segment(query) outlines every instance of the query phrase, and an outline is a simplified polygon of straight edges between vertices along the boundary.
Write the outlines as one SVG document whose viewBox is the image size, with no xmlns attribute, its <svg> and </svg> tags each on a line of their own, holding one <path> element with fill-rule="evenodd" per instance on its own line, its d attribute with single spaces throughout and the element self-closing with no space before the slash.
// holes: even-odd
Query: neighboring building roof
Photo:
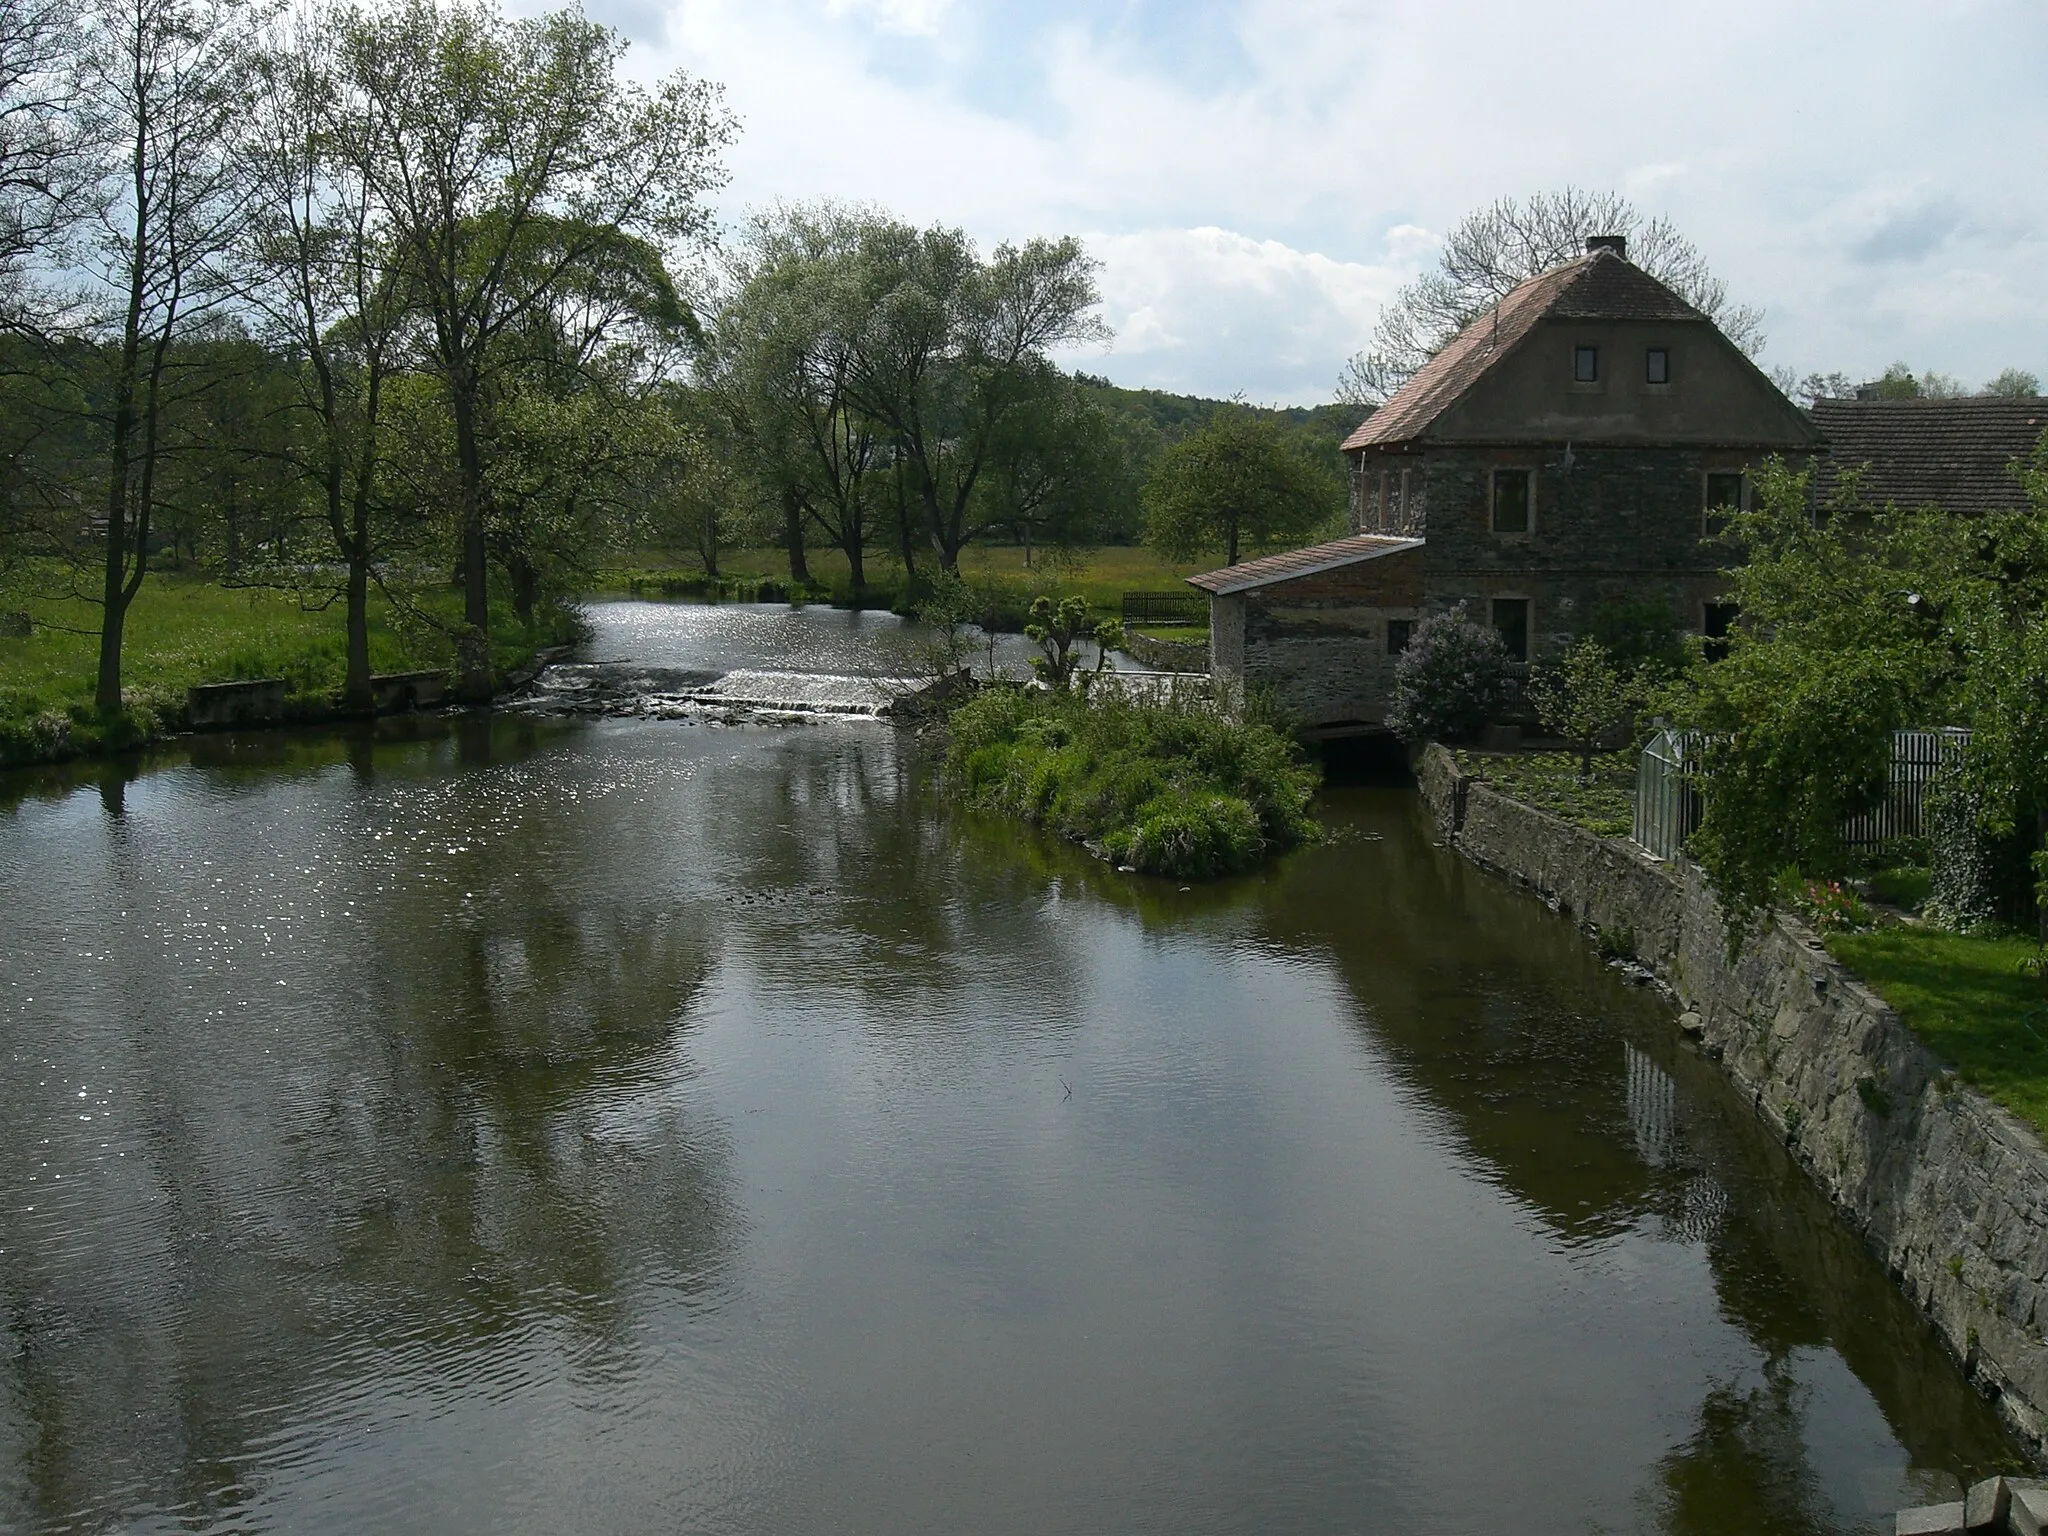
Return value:
<svg viewBox="0 0 2048 1536">
<path fill-rule="evenodd" d="M 1843 470 L 1862 469 L 1859 497 L 1867 505 L 1939 506 L 1951 512 L 1969 514 L 2021 507 L 2025 496 L 2008 467 L 2014 459 L 2027 459 L 2048 426 L 2048 401 L 2040 398 L 1971 397 L 1947 399 L 1873 400 L 1816 399 L 1811 413 L 1830 449 L 1821 493 L 1829 495 Z"/>
<path fill-rule="evenodd" d="M 1521 283 L 1458 335 L 1342 443 L 1344 451 L 1408 440 L 1420 435 L 1499 359 L 1507 355 L 1544 318 L 1701 321 L 1706 317 L 1654 278 L 1608 248 L 1600 249 Z"/>
<path fill-rule="evenodd" d="M 1188 583 L 1219 597 L 1336 569 L 1394 553 L 1423 547 L 1424 539 L 1371 534 L 1355 536 L 1260 558 L 1187 578 Z"/>
</svg>

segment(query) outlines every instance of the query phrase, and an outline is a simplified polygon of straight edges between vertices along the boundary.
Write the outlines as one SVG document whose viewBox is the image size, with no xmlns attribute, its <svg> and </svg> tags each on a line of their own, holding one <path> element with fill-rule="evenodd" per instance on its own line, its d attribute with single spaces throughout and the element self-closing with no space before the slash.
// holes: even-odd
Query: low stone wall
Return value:
<svg viewBox="0 0 2048 1536">
<path fill-rule="evenodd" d="M 1163 639 L 1130 631 L 1126 634 L 1124 650 L 1148 667 L 1161 671 L 1208 674 L 1210 667 L 1210 649 L 1207 640 L 1190 641 Z"/>
<path fill-rule="evenodd" d="M 1447 750 L 1431 745 L 1417 764 L 1421 790 L 1453 845 L 1477 863 L 1528 886 L 1615 946 L 1624 942 L 1676 995 L 1682 1024 L 1750 1097 L 1761 1115 L 1885 1265 L 2037 1461 L 2048 1465 L 2048 1168 L 2048 1151 L 2030 1128 L 1960 1083 L 1875 994 L 1830 958 L 1810 930 L 1783 915 L 1758 925 L 1730 960 L 1721 910 L 1703 873 L 1688 863 L 1664 866 L 1621 841 L 1601 838 L 1498 793 L 1461 772 Z"/>
</svg>

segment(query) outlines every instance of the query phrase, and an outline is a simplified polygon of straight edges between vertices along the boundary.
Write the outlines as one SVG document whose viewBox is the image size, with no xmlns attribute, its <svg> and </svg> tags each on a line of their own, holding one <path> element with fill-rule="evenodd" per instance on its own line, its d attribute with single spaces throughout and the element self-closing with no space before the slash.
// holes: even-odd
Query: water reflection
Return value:
<svg viewBox="0 0 2048 1536">
<path fill-rule="evenodd" d="M 1326 797 L 1332 840 L 1254 878 L 1193 890 L 1117 876 L 1075 850 L 944 809 L 916 743 L 870 723 L 779 729 L 470 718 L 342 734 L 212 739 L 133 774 L 80 770 L 18 782 L 0 821 L 0 1044 L 9 1068 L 0 1114 L 0 1522 L 17 1528 L 880 1531 L 1483 1529 L 1512 1509 L 1522 1529 L 1825 1532 L 1882 1529 L 1881 1511 L 2009 1461 L 1994 1424 L 1881 1273 L 1654 1001 L 1597 964 L 1567 924 L 1435 847 L 1408 794 L 1350 789 Z"/>
</svg>

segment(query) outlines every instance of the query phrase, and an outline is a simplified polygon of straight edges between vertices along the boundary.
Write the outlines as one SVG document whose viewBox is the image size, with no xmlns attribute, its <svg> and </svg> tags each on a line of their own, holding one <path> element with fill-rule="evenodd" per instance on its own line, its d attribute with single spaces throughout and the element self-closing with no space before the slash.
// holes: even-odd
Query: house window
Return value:
<svg viewBox="0 0 2048 1536">
<path fill-rule="evenodd" d="M 1745 505 L 1746 475 L 1740 471 L 1726 472 L 1708 472 L 1704 478 L 1703 537 L 1716 538 L 1724 532 L 1730 515 L 1743 509 Z"/>
<path fill-rule="evenodd" d="M 1582 383 L 1597 382 L 1599 376 L 1598 367 L 1598 350 L 1597 346 L 1582 345 L 1574 347 L 1574 381 Z"/>
<path fill-rule="evenodd" d="M 1729 653 L 1728 639 L 1739 615 L 1739 605 L 1729 602 L 1708 602 L 1703 605 L 1701 631 L 1704 641 L 1703 650 L 1708 661 L 1719 661 Z"/>
<path fill-rule="evenodd" d="M 1664 385 L 1670 383 L 1670 358 L 1668 348 L 1652 347 L 1646 351 L 1646 382 L 1653 385 Z"/>
<path fill-rule="evenodd" d="M 1526 469 L 1495 469 L 1491 477 L 1491 527 L 1493 532 L 1501 534 L 1527 534 L 1533 531 L 1533 511 L 1535 471 Z"/>
<path fill-rule="evenodd" d="M 1501 637 L 1511 658 L 1518 662 L 1527 662 L 1530 648 L 1530 601 L 1525 598 L 1494 598 L 1491 603 L 1491 616 L 1493 625 Z"/>
<path fill-rule="evenodd" d="M 1410 500 L 1411 488 L 1411 471 L 1405 468 L 1400 471 L 1399 482 L 1399 527 L 1407 528 L 1411 514 Z"/>
<path fill-rule="evenodd" d="M 1386 647 L 1388 656 L 1398 656 L 1408 648 L 1412 636 L 1414 621 L 1405 619 L 1394 619 L 1388 621 L 1386 629 Z"/>
</svg>

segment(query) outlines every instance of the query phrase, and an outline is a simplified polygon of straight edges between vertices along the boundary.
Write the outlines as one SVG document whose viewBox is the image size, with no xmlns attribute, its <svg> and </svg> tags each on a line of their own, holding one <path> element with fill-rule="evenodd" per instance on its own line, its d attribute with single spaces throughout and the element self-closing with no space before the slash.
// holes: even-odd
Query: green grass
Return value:
<svg viewBox="0 0 2048 1536">
<path fill-rule="evenodd" d="M 1460 769 L 1482 780 L 1501 793 L 1555 815 L 1599 836 L 1627 836 L 1632 829 L 1636 755 L 1630 751 L 1595 755 L 1590 783 L 1579 784 L 1577 754 L 1558 751 L 1495 753 L 1458 748 L 1455 754 Z"/>
<path fill-rule="evenodd" d="M 1265 723 L 1232 721 L 1191 695 L 1153 702 L 997 687 L 983 692 L 951 716 L 946 778 L 972 805 L 1005 813 L 1086 844 L 1120 866 L 1186 879 L 1230 875 L 1317 834 L 1309 809 L 1319 776 L 1292 741 Z"/>
<path fill-rule="evenodd" d="M 94 707 L 100 609 L 82 598 L 0 597 L 0 608 L 26 610 L 36 625 L 27 637 L 0 637 L 0 765 L 32 762 L 130 747 L 179 725 L 187 687 L 264 676 L 287 680 L 287 712 L 303 719 L 323 712 L 337 701 L 345 671 L 344 615 L 340 605 L 309 611 L 292 595 L 267 590 L 235 589 L 176 573 L 153 573 L 142 585 L 127 618 L 123 645 L 125 719 L 102 720 Z M 445 639 L 430 629 L 405 633 L 388 604 L 376 599 L 369 614 L 372 670 L 389 671 L 448 665 L 453 658 Z M 528 634 L 506 613 L 495 616 L 494 659 L 502 669 L 517 665 L 558 634 L 553 620 L 540 633 Z"/>
<path fill-rule="evenodd" d="M 1082 595 L 1097 616 L 1117 616 L 1125 590 L 1186 591 L 1185 577 L 1214 567 L 1214 562 L 1172 563 L 1143 546 L 1105 546 L 1055 553 L 1038 548 L 1028 569 L 1020 546 L 969 546 L 961 555 L 962 577 L 990 595 L 990 616 L 1002 629 L 1017 630 L 1034 595 Z M 715 596 L 748 601 L 758 592 L 771 602 L 789 599 L 787 555 L 779 547 L 731 551 L 721 559 L 721 580 L 715 593 L 694 556 L 675 551 L 645 550 L 598 571 L 594 591 L 680 597 Z M 812 600 L 852 603 L 849 567 L 843 552 L 828 548 L 807 551 Z M 872 552 L 864 567 L 868 585 L 863 600 L 870 606 L 900 606 L 905 602 L 903 569 L 897 560 Z M 930 561 L 920 560 L 920 573 L 931 570 Z"/>
<path fill-rule="evenodd" d="M 2020 962 L 2040 952 L 2030 939 L 1968 937 L 1921 928 L 1900 926 L 1827 937 L 1827 949 L 1897 1010 L 1904 1022 L 1969 1084 L 2048 1135 L 2048 986 L 2018 970 Z"/>
</svg>

